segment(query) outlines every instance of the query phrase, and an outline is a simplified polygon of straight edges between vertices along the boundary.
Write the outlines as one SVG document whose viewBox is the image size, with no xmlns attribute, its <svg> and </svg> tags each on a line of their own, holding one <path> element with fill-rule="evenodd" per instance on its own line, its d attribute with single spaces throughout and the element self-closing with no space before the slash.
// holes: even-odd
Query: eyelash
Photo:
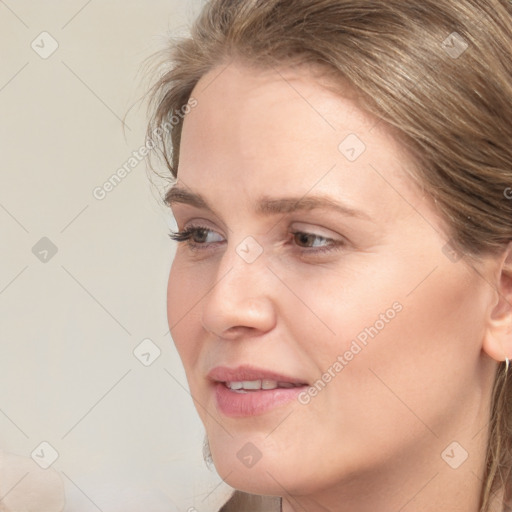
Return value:
<svg viewBox="0 0 512 512">
<path fill-rule="evenodd" d="M 192 251 L 211 250 L 211 244 L 215 244 L 220 242 L 213 242 L 209 243 L 205 242 L 201 243 L 194 242 L 192 239 L 197 233 L 214 232 L 211 229 L 203 226 L 193 226 L 188 227 L 181 231 L 171 231 L 168 236 L 174 241 L 181 243 L 185 243 Z M 313 233 L 301 231 L 295 231 L 290 233 L 294 238 L 300 235 L 312 236 L 318 238 L 324 239 L 329 245 L 316 248 L 298 246 L 300 251 L 300 252 L 308 254 L 320 254 L 338 250 L 346 244 L 340 240 L 336 240 Z"/>
</svg>

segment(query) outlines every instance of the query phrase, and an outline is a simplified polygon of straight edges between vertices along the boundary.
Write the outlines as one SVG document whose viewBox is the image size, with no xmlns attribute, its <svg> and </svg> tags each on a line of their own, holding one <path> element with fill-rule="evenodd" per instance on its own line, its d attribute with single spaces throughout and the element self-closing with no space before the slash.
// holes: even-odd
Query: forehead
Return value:
<svg viewBox="0 0 512 512">
<path fill-rule="evenodd" d="M 209 139 L 218 134 L 218 142 L 224 142 L 226 138 L 214 128 L 223 127 L 225 136 L 228 128 L 232 146 L 243 139 L 246 148 L 250 143 L 246 136 L 250 132 L 259 143 L 264 139 L 277 145 L 296 139 L 300 141 L 325 138 L 336 142 L 344 130 L 362 133 L 370 132 L 381 123 L 358 107 L 354 90 L 345 85 L 335 83 L 320 68 L 302 65 L 295 69 L 287 68 L 263 68 L 251 67 L 235 61 L 225 65 L 219 66 L 202 77 L 192 93 L 198 102 L 198 107 L 186 118 L 184 132 L 191 128 L 204 136 L 208 131 Z M 375 133 L 377 139 L 387 135 L 378 128 Z"/>
<path fill-rule="evenodd" d="M 236 62 L 214 68 L 200 80 L 192 94 L 197 101 L 197 107 L 185 118 L 182 136 L 178 179 L 198 190 L 208 191 L 222 201 L 221 195 L 236 195 L 238 199 L 248 201 L 266 194 L 287 192 L 292 195 L 306 194 L 310 191 L 337 195 L 349 202 L 363 202 L 378 208 L 382 200 L 397 201 L 396 186 L 413 188 L 407 170 L 413 167 L 411 161 L 386 126 L 358 107 L 354 91 L 345 88 L 335 92 L 333 82 L 317 70 L 303 66 L 296 69 L 265 69 L 250 67 Z"/>
</svg>

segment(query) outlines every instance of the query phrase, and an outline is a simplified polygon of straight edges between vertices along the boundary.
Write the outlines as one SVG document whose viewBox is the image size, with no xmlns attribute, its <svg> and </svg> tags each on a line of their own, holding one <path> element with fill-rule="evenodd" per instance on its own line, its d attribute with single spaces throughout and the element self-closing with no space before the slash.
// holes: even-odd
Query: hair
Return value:
<svg viewBox="0 0 512 512">
<path fill-rule="evenodd" d="M 179 122 L 169 123 L 170 118 L 183 111 L 198 81 L 209 71 L 234 61 L 261 67 L 287 66 L 290 62 L 317 65 L 328 71 L 341 84 L 348 84 L 358 93 L 361 107 L 391 128 L 417 164 L 413 177 L 434 200 L 441 216 L 447 222 L 450 247 L 472 257 L 499 253 L 512 239 L 512 189 L 512 2 L 508 0 L 212 0 L 205 5 L 189 36 L 171 43 L 163 53 L 158 69 L 160 77 L 150 91 L 148 139 L 165 130 L 169 136 L 160 137 L 156 149 L 175 179 L 178 175 L 180 141 L 184 116 L 179 116 Z M 494 494 L 501 490 L 511 494 L 512 442 L 512 379 L 507 380 L 504 364 L 498 366 L 492 396 L 486 465 L 479 510 L 487 512 Z"/>
</svg>

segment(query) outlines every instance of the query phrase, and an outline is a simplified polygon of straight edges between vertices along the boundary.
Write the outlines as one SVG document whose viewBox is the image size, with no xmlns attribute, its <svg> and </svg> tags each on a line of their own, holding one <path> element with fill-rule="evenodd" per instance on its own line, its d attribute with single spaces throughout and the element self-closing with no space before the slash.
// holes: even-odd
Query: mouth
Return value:
<svg viewBox="0 0 512 512">
<path fill-rule="evenodd" d="M 222 414 L 229 417 L 245 417 L 259 415 L 292 403 L 299 393 L 305 390 L 308 386 L 307 382 L 298 378 L 282 375 L 272 371 L 246 366 L 241 366 L 236 368 L 216 367 L 207 376 L 212 380 L 217 409 Z"/>
<path fill-rule="evenodd" d="M 238 381 L 222 382 L 226 387 L 232 391 L 239 393 L 245 393 L 257 391 L 280 389 L 288 389 L 305 386 L 307 384 L 295 384 L 291 382 L 271 380 L 269 379 L 257 379 L 259 380 L 243 381 Z"/>
</svg>

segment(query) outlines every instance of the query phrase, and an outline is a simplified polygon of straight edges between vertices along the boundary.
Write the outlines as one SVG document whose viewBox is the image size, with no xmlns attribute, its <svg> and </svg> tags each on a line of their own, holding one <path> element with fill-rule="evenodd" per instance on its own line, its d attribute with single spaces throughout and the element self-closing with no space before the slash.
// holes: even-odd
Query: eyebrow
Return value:
<svg viewBox="0 0 512 512">
<path fill-rule="evenodd" d="M 367 220 L 371 220 L 369 216 L 364 212 L 350 207 L 341 203 L 330 196 L 322 195 L 316 195 L 314 196 L 273 198 L 266 196 L 261 197 L 257 202 L 256 213 L 263 215 L 275 215 L 292 213 L 296 211 L 307 211 L 315 209 L 327 209 L 335 211 L 344 215 Z M 186 204 L 197 208 L 206 210 L 217 215 L 214 209 L 202 195 L 188 190 L 178 186 L 174 186 L 167 191 L 164 199 L 166 204 L 171 207 L 172 205 L 177 203 Z"/>
</svg>

